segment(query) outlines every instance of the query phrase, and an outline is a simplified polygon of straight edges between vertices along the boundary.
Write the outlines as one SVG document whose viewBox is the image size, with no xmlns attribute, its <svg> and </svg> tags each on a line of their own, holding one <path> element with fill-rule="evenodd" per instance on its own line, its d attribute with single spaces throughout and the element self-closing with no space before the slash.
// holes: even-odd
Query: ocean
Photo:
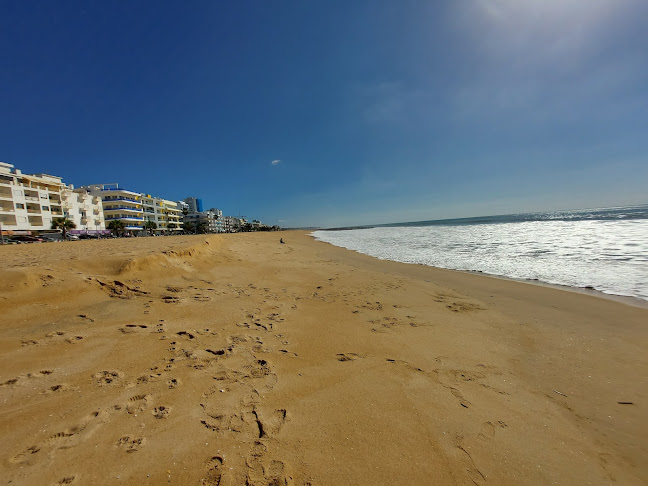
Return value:
<svg viewBox="0 0 648 486">
<path fill-rule="evenodd" d="M 450 269 L 480 272 L 497 276 L 582 288 L 594 289 L 605 293 L 648 300 L 648 205 L 547 212 L 414 222 L 335 230 L 318 230 L 312 233 L 316 239 L 378 258 Z"/>
</svg>

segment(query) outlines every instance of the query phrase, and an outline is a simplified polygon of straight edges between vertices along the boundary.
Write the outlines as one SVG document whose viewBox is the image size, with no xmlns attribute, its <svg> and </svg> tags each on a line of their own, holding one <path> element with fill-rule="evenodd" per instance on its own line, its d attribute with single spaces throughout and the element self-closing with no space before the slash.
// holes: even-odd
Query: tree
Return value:
<svg viewBox="0 0 648 486">
<path fill-rule="evenodd" d="M 187 233 L 194 233 L 196 229 L 196 224 L 190 221 L 188 221 L 184 223 L 184 232 Z"/>
<path fill-rule="evenodd" d="M 144 224 L 144 228 L 149 234 L 153 234 L 153 233 L 157 228 L 157 224 L 153 221 L 146 221 Z"/>
<path fill-rule="evenodd" d="M 125 231 L 126 226 L 124 222 L 122 220 L 116 219 L 110 221 L 107 226 L 107 229 L 112 230 L 110 231 L 119 235 L 123 234 Z"/>
<path fill-rule="evenodd" d="M 67 230 L 76 228 L 76 224 L 72 221 L 65 217 L 60 217 L 58 218 L 54 218 L 51 224 L 51 229 L 62 229 L 62 234 L 64 241 L 67 237 Z"/>
<path fill-rule="evenodd" d="M 199 221 L 196 226 L 196 233 L 200 233 L 203 234 L 207 233 L 209 229 L 209 224 L 205 221 Z"/>
</svg>

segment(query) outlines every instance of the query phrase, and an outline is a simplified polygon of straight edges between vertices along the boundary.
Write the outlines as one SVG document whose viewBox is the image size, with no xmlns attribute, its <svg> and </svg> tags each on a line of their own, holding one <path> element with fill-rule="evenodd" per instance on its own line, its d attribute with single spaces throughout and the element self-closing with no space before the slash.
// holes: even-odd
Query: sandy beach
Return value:
<svg viewBox="0 0 648 486">
<path fill-rule="evenodd" d="M 84 241 L 0 247 L 0 477 L 5 485 L 79 484 L 270 485 L 537 485 L 541 484 L 640 485 L 648 481 L 648 309 L 591 295 L 483 276 L 378 260 L 313 240 L 305 231 Z"/>
</svg>

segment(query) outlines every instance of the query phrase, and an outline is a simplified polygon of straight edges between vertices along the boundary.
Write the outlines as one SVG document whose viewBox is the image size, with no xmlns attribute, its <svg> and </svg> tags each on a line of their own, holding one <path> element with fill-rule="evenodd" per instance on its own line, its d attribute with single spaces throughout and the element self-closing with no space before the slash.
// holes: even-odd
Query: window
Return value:
<svg viewBox="0 0 648 486">
<path fill-rule="evenodd" d="M 45 199 L 49 198 L 48 197 L 48 195 L 46 194 L 42 194 L 41 193 L 40 198 Z"/>
<path fill-rule="evenodd" d="M 51 209 L 47 206 L 42 206 L 42 210 L 47 211 L 48 211 Z"/>
<path fill-rule="evenodd" d="M 21 203 L 16 203 L 16 208 L 19 209 L 25 209 L 25 205 Z"/>
</svg>

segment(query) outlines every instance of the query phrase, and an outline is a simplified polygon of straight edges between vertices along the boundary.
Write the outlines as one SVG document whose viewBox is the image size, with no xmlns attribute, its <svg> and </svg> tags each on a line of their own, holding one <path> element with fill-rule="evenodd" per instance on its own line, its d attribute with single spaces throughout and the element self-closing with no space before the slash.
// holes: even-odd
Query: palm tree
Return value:
<svg viewBox="0 0 648 486">
<path fill-rule="evenodd" d="M 157 224 L 153 221 L 146 221 L 144 224 L 144 229 L 151 234 L 157 229 Z"/>
<path fill-rule="evenodd" d="M 76 224 L 72 221 L 65 217 L 53 218 L 51 225 L 51 229 L 62 229 L 62 235 L 64 240 L 66 239 L 68 230 L 76 228 Z"/>
<path fill-rule="evenodd" d="M 117 234 L 119 235 L 124 233 L 126 227 L 125 223 L 121 220 L 117 219 L 114 219 L 109 222 L 107 226 L 107 229 L 111 230 L 112 232 Z"/>
</svg>

